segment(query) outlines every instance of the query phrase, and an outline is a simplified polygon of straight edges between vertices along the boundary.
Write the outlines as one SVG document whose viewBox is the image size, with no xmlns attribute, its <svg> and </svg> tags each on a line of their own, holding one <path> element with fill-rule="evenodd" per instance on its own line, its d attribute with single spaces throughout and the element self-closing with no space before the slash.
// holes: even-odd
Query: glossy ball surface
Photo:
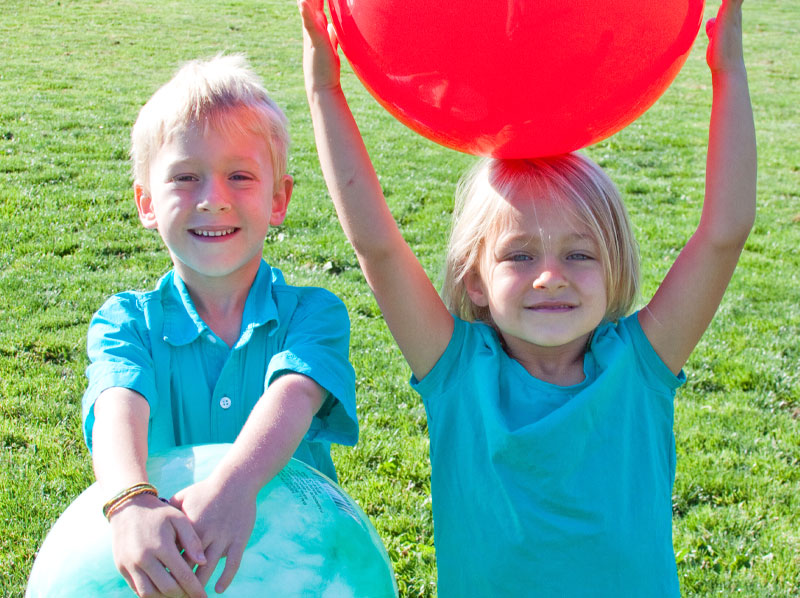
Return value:
<svg viewBox="0 0 800 598">
<path fill-rule="evenodd" d="M 224 562 L 218 567 L 207 586 L 207 595 L 243 598 L 275 596 L 296 598 L 311 596 L 330 598 L 377 597 L 393 598 L 397 596 L 397 588 L 388 555 L 376 531 L 365 514 L 340 487 L 319 472 L 296 460 L 292 460 L 258 495 L 256 524 L 235 580 L 223 594 L 216 594 L 212 587 L 221 573 Z M 99 486 L 94 483 L 68 507 L 49 532 L 34 563 L 26 592 L 26 598 L 128 598 L 135 596 L 115 567 L 111 551 L 110 527 L 100 511 L 107 497 L 101 494 Z M 185 487 L 208 476 L 231 445 L 203 445 L 177 448 L 150 458 L 147 465 L 150 480 L 164 496 L 170 496 Z"/>
<path fill-rule="evenodd" d="M 467 153 L 505 158 L 524 158 L 559 154 L 585 147 L 609 136 L 631 123 L 653 104 L 674 79 L 686 59 L 702 22 L 704 0 L 452 0 L 443 2 L 424 0 L 330 0 L 332 19 L 342 50 L 360 79 L 381 105 L 408 127 L 438 143 Z"/>
</svg>

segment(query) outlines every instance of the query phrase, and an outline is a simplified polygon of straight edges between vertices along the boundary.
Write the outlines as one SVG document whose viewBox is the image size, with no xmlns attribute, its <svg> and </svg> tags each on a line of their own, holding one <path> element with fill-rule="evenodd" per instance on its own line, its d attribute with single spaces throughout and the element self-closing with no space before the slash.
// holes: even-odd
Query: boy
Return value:
<svg viewBox="0 0 800 598">
<path fill-rule="evenodd" d="M 115 563 L 137 595 L 205 597 L 204 587 L 222 556 L 227 562 L 214 589 L 222 593 L 232 580 L 254 525 L 256 494 L 294 456 L 335 478 L 329 443 L 353 444 L 357 441 L 353 370 L 349 362 L 349 319 L 343 303 L 324 289 L 288 287 L 280 272 L 261 259 L 267 230 L 283 222 L 294 183 L 286 171 L 288 136 L 285 117 L 240 56 L 221 57 L 188 63 L 144 105 L 131 133 L 135 199 L 140 222 L 147 228 L 159 231 L 175 266 L 151 292 L 124 292 L 109 299 L 93 318 L 88 334 L 89 384 L 83 399 L 84 430 L 98 482 L 111 499 L 107 505 Z M 234 442 L 231 450 L 208 479 L 182 490 L 166 505 L 148 483 L 145 465 L 147 454 L 180 444 Z"/>
</svg>

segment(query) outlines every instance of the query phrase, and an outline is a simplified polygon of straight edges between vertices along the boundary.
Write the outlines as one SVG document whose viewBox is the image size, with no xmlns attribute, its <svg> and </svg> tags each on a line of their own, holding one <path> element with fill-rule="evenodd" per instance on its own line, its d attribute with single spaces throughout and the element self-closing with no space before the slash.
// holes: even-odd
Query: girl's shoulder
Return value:
<svg viewBox="0 0 800 598">
<path fill-rule="evenodd" d="M 649 385 L 666 386 L 674 390 L 685 382 L 685 375 L 682 370 L 676 377 L 659 356 L 648 339 L 640 323 L 637 312 L 613 322 L 602 323 L 595 331 L 587 353 L 587 358 L 595 363 L 598 371 L 603 371 L 622 366 L 630 368 L 631 374 L 636 373 L 641 377 L 643 382 Z"/>
</svg>

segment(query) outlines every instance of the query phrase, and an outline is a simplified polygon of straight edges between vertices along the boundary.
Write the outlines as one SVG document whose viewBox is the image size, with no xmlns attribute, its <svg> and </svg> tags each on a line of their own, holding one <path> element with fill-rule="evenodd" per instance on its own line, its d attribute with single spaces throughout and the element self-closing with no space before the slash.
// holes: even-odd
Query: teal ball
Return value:
<svg viewBox="0 0 800 598">
<path fill-rule="evenodd" d="M 221 596 L 238 598 L 318 596 L 324 598 L 393 598 L 397 596 L 397 587 L 389 558 L 375 529 L 363 511 L 335 482 L 301 462 L 293 459 L 258 495 L 256 524 L 234 581 Z M 112 558 L 110 528 L 101 511 L 107 498 L 94 483 L 68 507 L 49 532 L 35 560 L 25 594 L 26 598 L 129 598 L 134 595 L 116 568 Z M 152 456 L 147 464 L 149 478 L 163 496 L 171 496 L 180 490 L 207 477 L 230 447 L 226 444 L 180 447 Z M 207 585 L 208 595 L 214 595 L 213 586 L 222 571 L 223 560 Z"/>
</svg>

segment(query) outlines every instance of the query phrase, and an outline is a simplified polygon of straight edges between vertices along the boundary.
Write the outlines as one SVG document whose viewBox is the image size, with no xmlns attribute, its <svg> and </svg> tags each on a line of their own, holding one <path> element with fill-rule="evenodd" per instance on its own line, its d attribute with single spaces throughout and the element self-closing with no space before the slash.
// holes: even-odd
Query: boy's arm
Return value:
<svg viewBox="0 0 800 598">
<path fill-rule="evenodd" d="M 650 303 L 638 314 L 642 328 L 656 351 L 668 367 L 675 373 L 679 372 L 714 316 L 732 275 L 755 218 L 756 190 L 756 146 L 754 125 L 742 48 L 742 0 L 723 0 L 716 22 L 710 21 L 707 30 L 710 38 L 707 59 L 712 75 L 713 97 L 707 160 L 705 197 L 701 219 L 697 230 L 682 251 Z"/>
<path fill-rule="evenodd" d="M 226 557 L 225 567 L 214 588 L 219 594 L 228 587 L 240 565 L 243 553 L 252 532 L 255 520 L 257 494 L 289 461 L 309 427 L 313 417 L 322 405 L 327 392 L 311 379 L 301 374 L 287 373 L 274 380 L 254 408 L 228 454 L 217 466 L 210 477 L 181 491 L 170 502 L 186 514 L 200 537 L 207 562 L 195 571 L 202 586 L 206 584 L 221 558 Z"/>
<path fill-rule="evenodd" d="M 186 595 L 192 598 L 205 598 L 203 587 L 187 562 L 205 563 L 199 539 L 188 519 L 180 511 L 145 493 L 128 500 L 110 516 L 113 552 L 116 565 L 130 586 L 140 596 L 163 596 Z M 149 405 L 143 397 L 134 391 L 118 387 L 109 389 L 100 394 L 94 405 L 95 421 L 92 431 L 93 465 L 98 483 L 109 498 L 125 488 L 148 481 L 146 469 Z M 181 555 L 180 548 L 185 549 L 187 558 Z"/>
<path fill-rule="evenodd" d="M 341 88 L 339 78 L 339 62 L 335 50 L 335 36 L 327 24 L 322 0 L 298 0 L 304 26 L 304 67 L 306 87 L 322 170 L 344 231 L 355 250 L 363 271 L 381 309 L 387 324 L 416 377 L 421 378 L 427 374 L 444 351 L 452 333 L 453 321 L 422 267 L 402 236 L 387 206 L 378 180 Z"/>
</svg>

